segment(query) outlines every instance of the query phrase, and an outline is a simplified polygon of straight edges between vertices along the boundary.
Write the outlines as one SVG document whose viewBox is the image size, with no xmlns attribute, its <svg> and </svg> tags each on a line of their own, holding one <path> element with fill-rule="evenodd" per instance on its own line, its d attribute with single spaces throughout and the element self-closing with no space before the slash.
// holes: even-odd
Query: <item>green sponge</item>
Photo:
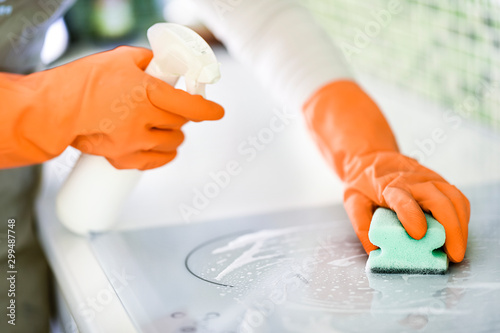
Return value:
<svg viewBox="0 0 500 333">
<path fill-rule="evenodd" d="M 396 213 L 391 210 L 384 208 L 378 208 L 375 212 L 372 219 L 369 231 L 369 238 L 371 243 L 379 247 L 379 249 L 371 251 L 366 266 L 366 270 L 375 273 L 421 274 L 445 274 L 448 268 L 448 259 L 446 254 L 440 249 L 445 241 L 445 232 L 443 226 L 429 214 L 425 214 L 427 222 L 427 231 L 424 237 L 418 241 L 409 236 L 398 219 Z"/>
</svg>

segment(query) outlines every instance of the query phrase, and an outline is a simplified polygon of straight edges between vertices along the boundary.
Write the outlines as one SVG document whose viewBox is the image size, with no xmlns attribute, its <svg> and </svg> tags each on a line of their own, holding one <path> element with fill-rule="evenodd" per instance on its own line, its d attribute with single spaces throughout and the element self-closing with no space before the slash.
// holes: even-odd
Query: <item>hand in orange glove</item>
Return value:
<svg viewBox="0 0 500 333">
<path fill-rule="evenodd" d="M 25 76 L 14 74 L 0 73 L 0 98 L 2 102 L 0 114 L 0 168 L 6 168 L 39 163 L 58 155 L 70 144 L 86 153 L 104 156 L 117 168 L 151 169 L 167 163 L 175 157 L 177 148 L 183 140 L 182 125 L 189 121 L 217 120 L 225 114 L 222 107 L 197 95 L 190 95 L 144 73 L 145 69 L 152 58 L 152 52 L 146 49 L 133 47 L 120 47 L 114 50 L 89 56 L 59 67 Z"/>
<path fill-rule="evenodd" d="M 467 242 L 470 207 L 468 200 L 457 188 L 447 182 L 439 175 L 421 165 L 416 161 L 399 153 L 396 141 L 388 124 L 376 104 L 353 81 L 338 81 L 322 87 L 304 106 L 305 117 L 323 154 L 334 168 L 339 176 L 345 183 L 344 204 L 356 233 L 367 253 L 378 248 L 369 242 L 368 233 L 373 213 L 377 207 L 386 207 L 395 211 L 408 234 L 415 239 L 420 239 L 426 234 L 427 226 L 423 211 L 431 213 L 445 228 L 446 238 L 444 249 L 452 263 L 463 261 Z"/>
</svg>

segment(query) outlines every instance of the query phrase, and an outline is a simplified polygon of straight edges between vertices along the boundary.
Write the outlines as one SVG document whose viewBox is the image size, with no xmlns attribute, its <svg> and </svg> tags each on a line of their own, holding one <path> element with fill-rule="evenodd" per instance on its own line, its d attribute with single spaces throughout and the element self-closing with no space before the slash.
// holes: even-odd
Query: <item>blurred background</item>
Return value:
<svg viewBox="0 0 500 333">
<path fill-rule="evenodd" d="M 499 92 L 500 68 L 500 0 L 399 0 L 400 12 L 390 17 L 390 23 L 382 27 L 371 43 L 358 53 L 354 51 L 350 59 L 355 68 L 407 88 L 444 105 L 458 112 L 469 112 L 472 118 L 490 125 L 496 129 L 500 129 L 500 96 Z M 348 50 L 354 39 L 360 30 L 367 32 L 367 22 L 376 21 L 380 10 L 386 10 L 390 1 L 376 0 L 369 1 L 353 0 L 301 0 L 304 4 L 310 8 L 339 45 Z M 477 105 L 464 106 L 454 104 L 468 96 L 473 96 Z M 491 89 L 498 93 L 488 94 Z"/>
<path fill-rule="evenodd" d="M 340 47 L 356 71 L 374 76 L 408 89 L 443 106 L 495 129 L 500 130 L 500 94 L 491 92 L 499 92 L 500 70 L 500 0 L 378 0 L 367 1 L 357 0 L 298 0 L 311 10 L 311 11 Z M 64 18 L 65 28 L 61 21 L 56 24 L 48 39 L 61 40 L 60 35 L 66 35 L 71 46 L 95 44 L 101 48 L 110 48 L 123 43 L 140 44 L 144 40 L 147 28 L 156 22 L 169 21 L 189 25 L 213 43 L 215 41 L 197 20 L 196 7 L 187 0 L 78 0 Z M 388 6 L 397 6 L 399 14 L 386 16 Z M 44 52 L 45 63 L 55 60 L 55 56 Z M 61 48 L 52 45 L 48 53 L 59 53 Z M 463 101 L 470 96 L 468 104 Z"/>
</svg>

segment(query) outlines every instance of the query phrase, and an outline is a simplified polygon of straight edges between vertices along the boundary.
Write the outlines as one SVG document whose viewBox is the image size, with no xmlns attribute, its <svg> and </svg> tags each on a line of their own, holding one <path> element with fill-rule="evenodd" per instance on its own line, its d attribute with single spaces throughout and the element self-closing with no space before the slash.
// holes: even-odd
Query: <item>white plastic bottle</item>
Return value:
<svg viewBox="0 0 500 333">
<path fill-rule="evenodd" d="M 56 200 L 56 211 L 61 222 L 70 230 L 79 234 L 85 234 L 91 231 L 101 231 L 109 229 L 116 221 L 117 216 L 124 201 L 139 181 L 142 172 L 137 170 L 117 170 L 102 156 L 82 154 L 79 160 L 58 193 Z M 174 87 L 181 75 L 185 78 L 186 89 L 189 93 L 205 95 L 205 84 L 215 83 L 220 77 L 219 65 L 211 48 L 200 36 L 190 29 L 177 24 L 167 23 L 158 23 L 149 28 L 147 34 L 154 56 L 147 68 L 146 73 L 160 79 Z"/>
</svg>

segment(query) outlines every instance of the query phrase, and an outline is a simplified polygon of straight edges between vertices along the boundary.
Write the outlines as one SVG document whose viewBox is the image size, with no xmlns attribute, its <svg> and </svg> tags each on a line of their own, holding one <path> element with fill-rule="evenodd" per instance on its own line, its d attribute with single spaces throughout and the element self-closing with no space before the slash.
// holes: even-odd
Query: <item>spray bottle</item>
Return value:
<svg viewBox="0 0 500 333">
<path fill-rule="evenodd" d="M 137 170 L 117 170 L 102 156 L 82 154 L 79 160 L 58 193 L 56 200 L 56 211 L 61 222 L 70 230 L 79 234 L 85 234 L 91 231 L 101 231 L 109 229 L 116 221 L 117 216 L 124 201 L 139 181 L 142 172 Z M 147 34 L 154 55 L 145 72 L 173 86 L 177 83 L 180 76 L 184 76 L 187 93 L 205 95 L 205 85 L 215 83 L 220 78 L 219 65 L 211 48 L 199 35 L 190 29 L 180 25 L 171 23 L 158 23 L 149 28 Z"/>
</svg>

